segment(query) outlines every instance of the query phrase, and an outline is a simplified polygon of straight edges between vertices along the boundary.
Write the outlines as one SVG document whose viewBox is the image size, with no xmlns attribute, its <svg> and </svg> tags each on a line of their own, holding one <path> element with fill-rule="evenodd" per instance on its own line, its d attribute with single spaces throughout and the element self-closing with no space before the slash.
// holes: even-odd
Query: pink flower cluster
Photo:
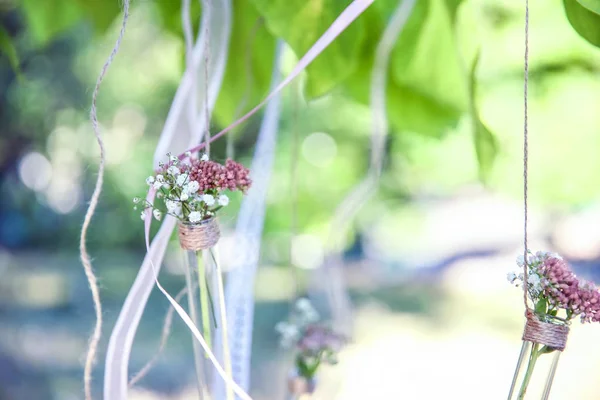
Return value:
<svg viewBox="0 0 600 400">
<path fill-rule="evenodd" d="M 565 261 L 557 256 L 551 255 L 547 255 L 538 269 L 541 274 L 546 278 L 543 287 L 543 293 L 547 298 L 551 306 L 562 308 L 572 313 L 573 316 L 580 315 L 582 322 L 600 322 L 600 293 L 593 283 L 583 280 L 579 280 L 571 270 Z"/>
<path fill-rule="evenodd" d="M 227 189 L 232 191 L 239 190 L 245 193 L 251 185 L 252 181 L 249 177 L 249 170 L 242 165 L 230 159 L 227 160 L 225 165 L 209 160 L 205 161 L 196 159 L 192 159 L 191 164 L 182 166 L 182 172 L 189 173 L 189 180 L 198 182 L 200 192 L 204 192 L 208 190 L 223 190 Z"/>
<path fill-rule="evenodd" d="M 344 338 L 325 327 L 318 325 L 309 325 L 306 329 L 303 335 L 298 342 L 297 345 L 300 351 L 311 355 L 315 355 L 323 351 L 327 351 L 336 353 L 340 351 L 344 343 Z"/>
</svg>

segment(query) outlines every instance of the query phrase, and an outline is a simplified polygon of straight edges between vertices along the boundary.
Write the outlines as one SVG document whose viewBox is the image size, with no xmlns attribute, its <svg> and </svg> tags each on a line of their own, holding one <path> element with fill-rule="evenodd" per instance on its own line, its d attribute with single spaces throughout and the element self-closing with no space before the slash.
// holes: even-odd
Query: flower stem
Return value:
<svg viewBox="0 0 600 400">
<path fill-rule="evenodd" d="M 536 343 L 533 343 L 529 359 L 527 368 L 521 387 L 519 391 L 518 400 L 524 400 L 526 392 L 528 386 L 537 360 L 540 354 L 538 351 L 540 345 Z"/>
<path fill-rule="evenodd" d="M 201 259 L 200 254 L 197 253 L 198 265 L 198 278 L 200 301 L 201 312 L 202 320 L 202 325 L 204 337 L 209 347 L 211 346 L 211 332 L 209 312 L 209 303 L 207 289 L 206 275 L 203 261 Z M 209 357 L 205 355 L 207 358 Z"/>
</svg>

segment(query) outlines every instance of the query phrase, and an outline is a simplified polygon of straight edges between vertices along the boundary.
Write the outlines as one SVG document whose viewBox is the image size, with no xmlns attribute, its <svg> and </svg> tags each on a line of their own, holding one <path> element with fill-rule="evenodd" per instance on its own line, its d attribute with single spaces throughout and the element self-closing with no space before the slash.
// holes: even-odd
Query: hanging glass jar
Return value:
<svg viewBox="0 0 600 400">
<path fill-rule="evenodd" d="M 541 317 L 529 311 L 523 335 L 523 343 L 516 369 L 511 386 L 508 400 L 540 399 L 544 400 L 548 399 L 560 356 L 565 347 L 569 331 L 568 322 L 549 315 Z"/>
<path fill-rule="evenodd" d="M 212 329 L 210 321 L 211 307 L 209 307 L 210 298 L 205 268 L 201 255 L 203 250 L 207 250 L 216 245 L 220 237 L 219 224 L 214 216 L 196 223 L 178 222 L 178 233 L 180 245 L 185 251 L 185 268 L 186 284 L 188 288 L 188 310 L 194 324 L 203 331 L 203 335 L 209 346 L 211 346 Z M 202 351 L 196 340 L 192 340 L 195 367 L 198 387 L 201 399 L 208 398 L 209 390 L 207 383 L 211 378 L 211 368 L 206 362 L 206 358 L 202 356 Z M 198 287 L 199 299 L 195 294 L 194 287 Z"/>
<path fill-rule="evenodd" d="M 297 370 L 293 370 L 288 377 L 288 381 L 289 399 L 292 400 L 309 399 L 315 391 L 316 385 L 316 380 L 314 377 L 308 378 L 300 374 Z"/>
</svg>

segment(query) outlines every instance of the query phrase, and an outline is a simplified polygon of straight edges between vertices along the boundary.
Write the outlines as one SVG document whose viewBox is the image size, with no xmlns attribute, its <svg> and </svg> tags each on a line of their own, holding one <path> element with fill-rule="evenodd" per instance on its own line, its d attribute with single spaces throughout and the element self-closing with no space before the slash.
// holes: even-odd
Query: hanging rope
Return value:
<svg viewBox="0 0 600 400">
<path fill-rule="evenodd" d="M 209 73 L 210 50 L 209 46 L 210 40 L 210 24 L 207 23 L 205 33 L 205 56 L 204 60 L 205 64 L 204 71 L 204 88 L 205 116 L 205 152 L 208 156 L 210 153 L 210 111 L 208 103 L 209 96 L 208 92 L 209 82 Z M 204 8 L 203 12 L 204 12 L 210 15 L 210 3 L 208 0 L 204 0 L 203 3 Z"/>
<path fill-rule="evenodd" d="M 528 141 L 528 92 L 529 70 L 529 1 L 525 0 L 525 41 L 524 64 L 524 131 L 523 140 L 523 168 L 524 220 L 524 250 L 523 275 L 524 279 L 523 286 L 523 300 L 525 308 L 526 323 L 524 331 L 522 336 L 522 340 L 538 343 L 561 351 L 565 348 L 569 332 L 569 327 L 564 325 L 543 321 L 538 317 L 530 307 L 527 299 L 528 293 L 528 160 L 529 156 Z"/>
<path fill-rule="evenodd" d="M 525 42 L 524 65 L 524 129 L 523 152 L 523 171 L 524 184 L 523 188 L 524 196 L 524 279 L 524 289 L 523 298 L 528 320 L 532 314 L 527 300 L 528 280 L 528 192 L 528 97 L 529 61 L 529 0 L 525 0 Z"/>
<path fill-rule="evenodd" d="M 89 341 L 89 345 L 84 368 L 84 384 L 85 400 L 92 400 L 91 386 L 92 373 L 97 351 L 98 344 L 101 337 L 102 327 L 102 308 L 97 280 L 92 267 L 91 259 L 87 250 L 87 234 L 91 221 L 96 209 L 102 189 L 106 158 L 105 149 L 104 144 L 99 129 L 99 125 L 97 115 L 97 98 L 100 86 L 106 74 L 118 51 L 124 35 L 129 14 L 129 0 L 124 0 L 123 5 L 124 14 L 120 31 L 116 42 L 97 79 L 92 98 L 92 103 L 90 113 L 90 117 L 95 137 L 100 149 L 100 160 L 97 179 L 94 190 L 87 209 L 81 231 L 79 248 L 80 252 L 80 256 L 92 295 L 94 306 L 96 321 L 94 329 Z"/>
</svg>

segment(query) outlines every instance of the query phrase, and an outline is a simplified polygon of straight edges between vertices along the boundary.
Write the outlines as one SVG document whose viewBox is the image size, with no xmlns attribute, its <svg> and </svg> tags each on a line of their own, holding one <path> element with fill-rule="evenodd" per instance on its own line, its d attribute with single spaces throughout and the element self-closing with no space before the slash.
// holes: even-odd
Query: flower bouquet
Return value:
<svg viewBox="0 0 600 400">
<path fill-rule="evenodd" d="M 297 353 L 295 359 L 295 369 L 290 376 L 288 382 L 289 391 L 294 397 L 313 393 L 316 386 L 316 381 L 315 377 L 319 366 L 325 363 L 332 365 L 337 364 L 337 354 L 345 343 L 345 339 L 327 327 L 318 324 L 319 316 L 308 299 L 302 298 L 297 301 L 289 320 L 277 324 L 276 329 L 281 336 L 280 345 L 286 348 L 295 347 Z"/>
<path fill-rule="evenodd" d="M 252 182 L 249 176 L 249 170 L 242 165 L 229 159 L 223 164 L 211 161 L 206 153 L 198 159 L 188 152 L 183 159 L 167 153 L 168 163 L 160 163 L 158 171 L 146 179 L 146 184 L 156 191 L 155 202 L 134 198 L 135 207 L 142 206 L 141 218 L 146 219 L 147 212 L 150 208 L 155 219 L 160 220 L 166 214 L 178 219 L 178 232 L 180 245 L 186 252 L 185 260 L 188 266 L 185 270 L 189 313 L 194 324 L 203 331 L 203 336 L 209 346 L 212 346 L 211 333 L 219 329 L 223 338 L 224 369 L 231 375 L 228 353 L 225 307 L 221 271 L 213 250 L 220 237 L 220 232 L 216 217 L 218 212 L 229 204 L 229 198 L 225 192 L 240 191 L 245 194 Z M 206 387 L 207 377 L 203 358 L 198 345 L 194 339 L 194 354 L 198 383 L 201 392 Z M 192 294 L 195 286 L 199 288 L 199 305 Z M 219 307 L 219 319 L 214 310 L 215 305 Z M 216 294 L 217 302 L 213 302 L 212 292 Z"/>
<path fill-rule="evenodd" d="M 232 160 L 228 159 L 224 165 L 210 160 L 205 153 L 199 160 L 192 157 L 191 153 L 186 153 L 186 158 L 182 162 L 178 157 L 168 154 L 169 160 L 168 164 L 160 163 L 160 168 L 155 175 L 150 176 L 146 179 L 146 183 L 157 191 L 156 197 L 163 203 L 158 205 L 144 201 L 144 209 L 141 214 L 141 219 L 145 218 L 145 210 L 151 208 L 155 219 L 160 220 L 165 213 L 179 219 L 179 226 L 201 224 L 213 219 L 218 211 L 229 204 L 229 197 L 223 193 L 225 190 L 246 192 L 250 186 L 249 170 L 242 165 Z M 141 203 L 141 198 L 134 198 L 134 203 Z"/>
<path fill-rule="evenodd" d="M 510 391 L 509 400 L 516 399 L 520 400 L 524 399 L 536 365 L 540 357 L 548 354 L 553 356 L 542 394 L 542 399 L 548 398 L 560 354 L 565 349 L 570 323 L 574 318 L 579 317 L 582 323 L 595 322 L 600 321 L 600 293 L 593 283 L 577 278 L 563 259 L 555 253 L 537 252 L 535 255 L 528 251 L 526 261 L 523 255 L 516 260 L 520 268 L 527 268 L 527 297 L 532 301 L 534 308 L 528 311 L 526 324 L 523 336 L 523 346 Z M 524 273 L 508 273 L 508 281 L 521 288 L 524 283 Z"/>
</svg>

